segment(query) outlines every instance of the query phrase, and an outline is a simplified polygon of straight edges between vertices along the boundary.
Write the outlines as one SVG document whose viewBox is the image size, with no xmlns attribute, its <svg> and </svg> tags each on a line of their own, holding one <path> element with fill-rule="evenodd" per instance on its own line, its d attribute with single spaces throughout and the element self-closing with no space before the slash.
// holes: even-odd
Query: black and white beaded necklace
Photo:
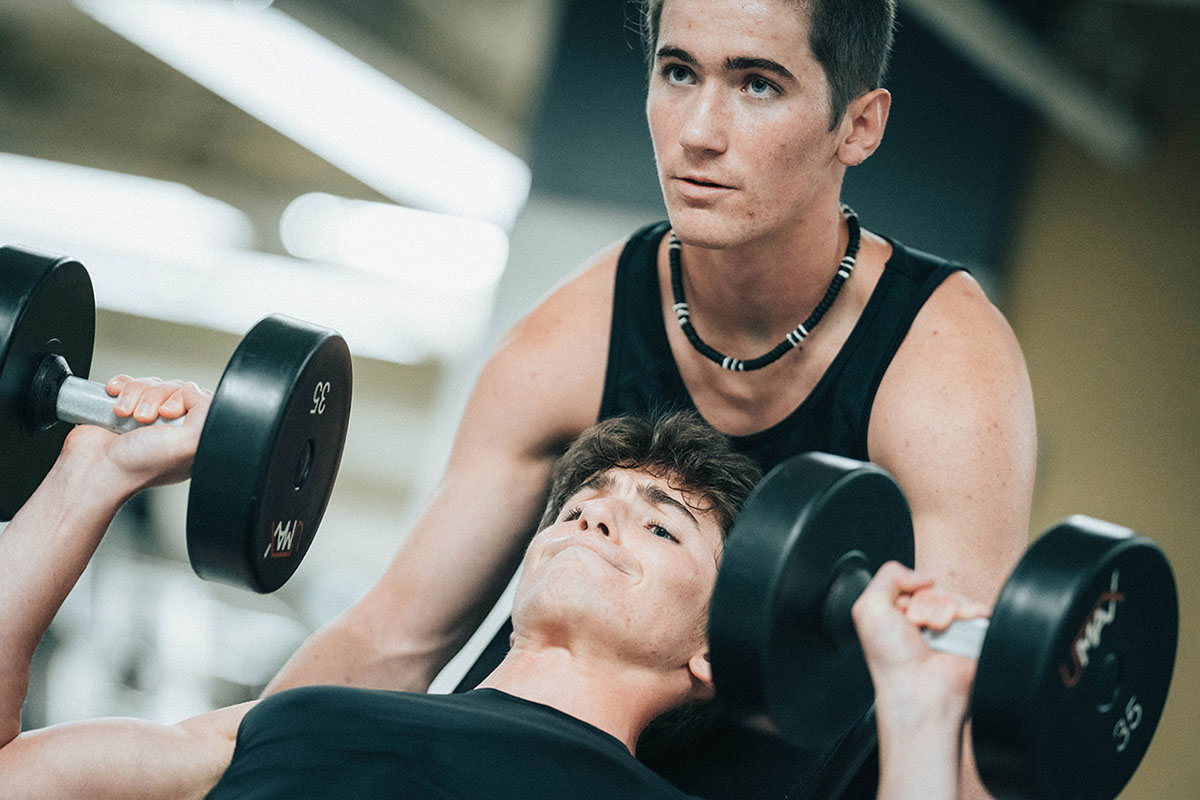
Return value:
<svg viewBox="0 0 1200 800">
<path fill-rule="evenodd" d="M 759 357 L 745 361 L 724 355 L 707 344 L 699 337 L 691 323 L 688 305 L 685 299 L 682 285 L 680 255 L 681 243 L 672 231 L 669 241 L 669 264 L 674 303 L 673 308 L 683 332 L 692 345 L 699 353 L 725 369 L 739 372 L 757 370 L 774 362 L 791 350 L 799 347 L 815 327 L 835 300 L 843 284 L 849 277 L 855 265 L 860 242 L 860 230 L 856 214 L 849 207 L 842 205 L 841 211 L 848 224 L 849 236 L 846 250 L 838 268 L 825 294 L 811 314 L 771 350 Z"/>
</svg>

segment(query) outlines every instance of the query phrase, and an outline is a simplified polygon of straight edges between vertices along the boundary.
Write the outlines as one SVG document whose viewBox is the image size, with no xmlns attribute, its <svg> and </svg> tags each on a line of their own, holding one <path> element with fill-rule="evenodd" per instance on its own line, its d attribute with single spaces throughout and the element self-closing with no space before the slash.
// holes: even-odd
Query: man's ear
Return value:
<svg viewBox="0 0 1200 800">
<path fill-rule="evenodd" d="M 689 661 L 688 666 L 694 681 L 707 688 L 709 695 L 713 690 L 713 683 L 711 666 L 708 651 L 695 654 Z"/>
<path fill-rule="evenodd" d="M 842 138 L 837 153 L 839 161 L 846 166 L 854 166 L 863 162 L 876 150 L 881 142 L 890 110 L 891 96 L 887 90 L 880 88 L 865 93 L 854 99 L 848 106 L 840 126 Z"/>
</svg>

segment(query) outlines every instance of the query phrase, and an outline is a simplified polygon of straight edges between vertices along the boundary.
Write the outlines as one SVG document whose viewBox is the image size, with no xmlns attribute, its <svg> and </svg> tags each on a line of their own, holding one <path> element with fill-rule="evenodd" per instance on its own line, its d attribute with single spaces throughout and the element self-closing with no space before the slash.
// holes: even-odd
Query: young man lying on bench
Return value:
<svg viewBox="0 0 1200 800">
<path fill-rule="evenodd" d="M 182 426 L 155 426 L 119 436 L 85 425 L 74 430 L 45 482 L 0 535 L 0 785 L 4 798 L 97 798 L 500 797 L 681 797 L 679 791 L 632 757 L 639 735 L 652 720 L 680 706 L 708 701 L 713 694 L 705 633 L 708 608 L 725 535 L 758 477 L 757 469 L 702 422 L 689 416 L 611 419 L 583 433 L 555 468 L 547 512 L 525 555 L 513 612 L 513 649 L 475 692 L 441 696 L 328 687 L 299 688 L 169 725 L 122 719 L 86 721 L 19 734 L 33 651 L 124 500 L 146 487 L 186 478 L 210 396 L 189 384 L 172 383 L 146 389 L 146 397 L 164 417 L 187 416 Z M 970 617 L 979 609 L 938 593 L 907 570 L 891 565 L 881 570 L 855 608 L 855 618 L 877 689 L 882 797 L 950 798 L 955 794 L 962 725 L 974 662 L 928 651 L 916 627 L 949 621 L 929 619 L 931 605 Z M 909 602 L 917 594 L 932 602 Z"/>
</svg>

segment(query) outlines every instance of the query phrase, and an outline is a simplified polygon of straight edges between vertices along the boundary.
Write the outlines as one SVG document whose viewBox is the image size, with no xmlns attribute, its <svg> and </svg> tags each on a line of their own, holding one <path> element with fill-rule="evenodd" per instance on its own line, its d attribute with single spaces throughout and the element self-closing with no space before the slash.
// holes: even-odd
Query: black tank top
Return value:
<svg viewBox="0 0 1200 800">
<path fill-rule="evenodd" d="M 756 460 L 765 472 L 790 455 L 814 450 L 868 461 L 867 436 L 870 411 L 878 386 L 921 307 L 941 282 L 963 267 L 890 241 L 893 252 L 851 335 L 808 397 L 786 418 L 770 428 L 749 435 L 731 437 L 736 448 Z M 696 410 L 670 351 L 660 303 L 657 263 L 658 245 L 670 226 L 666 221 L 644 227 L 631 236 L 617 264 L 607 370 L 599 418 L 674 410 Z"/>
</svg>

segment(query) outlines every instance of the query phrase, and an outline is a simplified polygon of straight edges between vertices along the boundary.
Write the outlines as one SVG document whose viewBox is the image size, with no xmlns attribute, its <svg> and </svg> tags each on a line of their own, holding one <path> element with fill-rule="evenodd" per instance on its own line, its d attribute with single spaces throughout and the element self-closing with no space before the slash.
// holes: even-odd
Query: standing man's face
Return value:
<svg viewBox="0 0 1200 800">
<path fill-rule="evenodd" d="M 647 97 L 647 113 L 665 202 L 674 230 L 685 243 L 720 248 L 744 243 L 798 220 L 817 202 L 840 185 L 842 164 L 837 159 L 838 131 L 829 132 L 830 92 L 824 71 L 810 51 L 808 16 L 794 4 L 778 0 L 666 0 L 662 13 Z"/>
</svg>

